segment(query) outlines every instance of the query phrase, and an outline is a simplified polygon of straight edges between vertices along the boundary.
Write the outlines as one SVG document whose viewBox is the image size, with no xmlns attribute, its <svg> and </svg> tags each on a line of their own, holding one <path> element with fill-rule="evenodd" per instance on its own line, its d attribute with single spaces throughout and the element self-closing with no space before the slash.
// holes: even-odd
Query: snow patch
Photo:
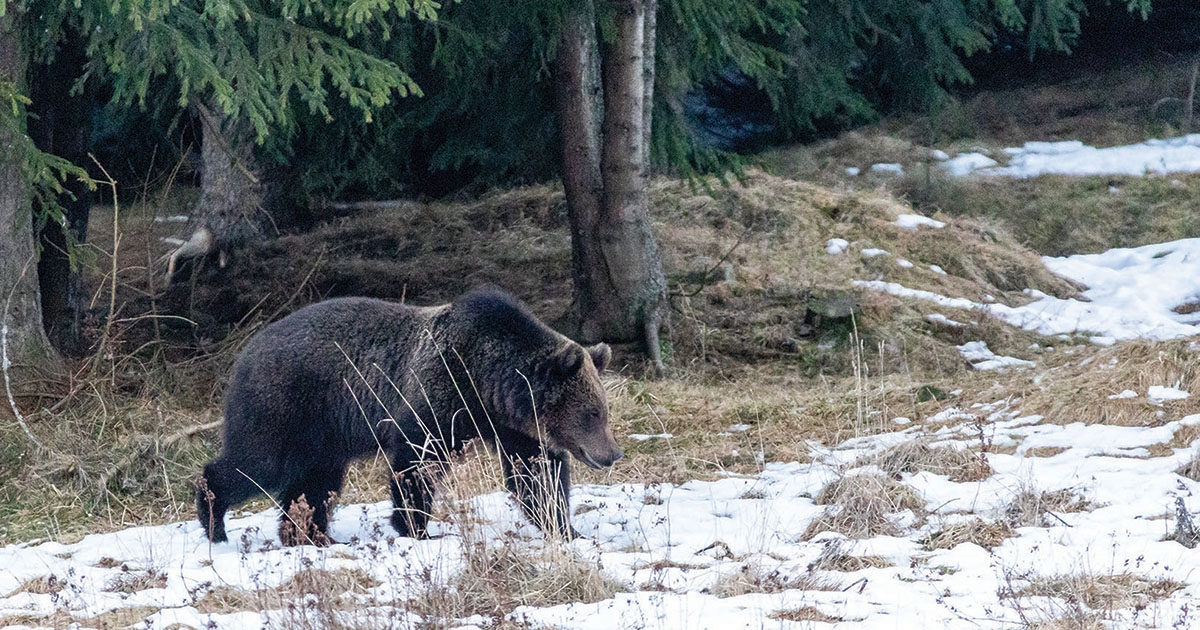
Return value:
<svg viewBox="0 0 1200 630">
<path fill-rule="evenodd" d="M 966 324 L 955 320 L 953 320 L 942 314 L 938 313 L 932 313 L 926 316 L 926 319 L 931 322 L 940 324 L 955 328 L 967 326 Z"/>
<path fill-rule="evenodd" d="M 838 255 L 843 253 L 848 248 L 850 244 L 847 240 L 840 238 L 832 238 L 827 241 L 825 251 L 831 255 Z"/>
<path fill-rule="evenodd" d="M 998 161 L 980 153 L 965 153 L 943 162 L 940 166 L 953 176 L 960 177 L 967 175 L 974 171 L 998 166 Z"/>
<path fill-rule="evenodd" d="M 1149 174 L 1182 173 L 1200 172 L 1200 133 L 1185 136 L 1167 139 L 1154 139 L 1138 144 L 1099 148 L 1087 145 L 1077 140 L 1054 142 L 1026 142 L 1023 146 L 1003 149 L 1010 158 L 1008 166 L 988 165 L 986 156 L 973 157 L 968 160 L 964 154 L 942 164 L 951 175 L 960 176 L 976 173 L 983 175 L 1019 178 L 1027 178 L 1050 174 L 1078 176 L 1103 175 L 1118 175 L 1141 176 Z"/>
<path fill-rule="evenodd" d="M 985 341 L 973 341 L 956 347 L 961 355 L 977 370 L 1001 370 L 1011 368 L 1024 368 L 1035 366 L 1033 362 L 1006 356 L 996 355 L 990 350 Z"/>
<path fill-rule="evenodd" d="M 637 441 L 645 441 L 653 439 L 670 439 L 674 437 L 674 435 L 670 433 L 662 433 L 658 434 L 629 434 L 627 438 Z"/>
<path fill-rule="evenodd" d="M 1155 386 L 1148 387 L 1147 398 L 1151 403 L 1158 404 L 1169 401 L 1182 400 L 1190 397 L 1190 393 L 1174 387 Z"/>
<path fill-rule="evenodd" d="M 1191 302 L 1200 291 L 1200 279 L 1195 271 L 1200 261 L 1200 237 L 1134 248 L 1118 248 L 1101 253 L 1060 257 L 1043 257 L 1043 262 L 1052 272 L 1089 287 L 1082 293 L 1086 300 L 1056 298 L 1031 289 L 1025 291 L 1034 301 L 1016 308 L 994 302 L 985 304 L 962 298 L 953 298 L 884 281 L 855 281 L 854 285 L 900 296 L 931 301 L 948 308 L 985 311 L 1015 326 L 1049 336 L 1082 333 L 1098 344 L 1109 345 L 1117 341 L 1140 338 L 1164 340 L 1200 334 L 1195 315 L 1178 314 L 1173 308 Z"/>
<path fill-rule="evenodd" d="M 917 214 L 900 214 L 893 224 L 905 229 L 915 230 L 923 226 L 938 229 L 944 228 L 946 224 L 942 222 Z"/>
</svg>

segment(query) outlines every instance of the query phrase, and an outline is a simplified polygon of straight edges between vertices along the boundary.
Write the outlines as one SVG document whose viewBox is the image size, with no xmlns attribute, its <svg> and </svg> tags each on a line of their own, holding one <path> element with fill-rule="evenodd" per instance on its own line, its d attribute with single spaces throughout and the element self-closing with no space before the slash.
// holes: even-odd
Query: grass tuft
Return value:
<svg viewBox="0 0 1200 630">
<path fill-rule="evenodd" d="M 948 445 L 931 445 L 926 439 L 912 439 L 888 448 L 877 454 L 860 459 L 855 466 L 875 465 L 888 475 L 899 480 L 902 474 L 907 473 L 928 472 L 949 477 L 952 482 L 978 481 L 992 475 L 992 471 L 985 458 L 969 450 Z"/>
<path fill-rule="evenodd" d="M 842 587 L 839 581 L 826 576 L 817 575 L 811 572 L 800 574 L 787 574 L 779 570 L 768 570 L 757 564 L 748 563 L 740 566 L 738 570 L 723 575 L 706 591 L 718 597 L 731 597 L 753 593 L 777 593 L 789 590 L 820 591 L 836 591 Z"/>
<path fill-rule="evenodd" d="M 887 476 L 876 474 L 851 474 L 837 479 L 825 486 L 814 499 L 815 504 L 829 506 L 824 513 L 813 521 L 803 535 L 806 540 L 826 531 L 836 532 L 851 538 L 861 539 L 881 535 L 900 535 L 902 531 L 893 518 L 898 512 L 909 511 L 918 518 L 924 517 L 925 502 L 909 487 Z"/>
<path fill-rule="evenodd" d="M 944 549 L 951 549 L 963 543 L 972 543 L 989 550 L 993 549 L 1003 543 L 1003 541 L 1016 535 L 1012 525 L 1003 520 L 990 522 L 977 518 L 970 521 L 946 527 L 930 534 L 921 543 L 924 549 L 928 551 Z"/>
<path fill-rule="evenodd" d="M 1006 520 L 1012 527 L 1043 527 L 1061 524 L 1061 520 L 1054 515 L 1055 512 L 1068 513 L 1087 511 L 1096 508 L 1096 504 L 1079 495 L 1073 489 L 1063 489 L 1052 491 L 1040 491 L 1026 486 L 1017 491 L 1004 510 Z"/>
</svg>

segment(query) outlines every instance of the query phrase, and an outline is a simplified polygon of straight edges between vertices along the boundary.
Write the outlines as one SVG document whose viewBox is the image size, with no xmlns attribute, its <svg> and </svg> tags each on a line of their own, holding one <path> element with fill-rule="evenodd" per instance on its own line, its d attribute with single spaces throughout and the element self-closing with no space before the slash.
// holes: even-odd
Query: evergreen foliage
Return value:
<svg viewBox="0 0 1200 630">
<path fill-rule="evenodd" d="M 87 49 L 93 62 L 88 79 L 105 83 L 119 105 L 153 109 L 183 106 L 197 95 L 211 96 L 226 114 L 246 117 L 267 154 L 300 167 L 307 190 L 330 197 L 390 196 L 415 193 L 443 194 L 461 189 L 540 180 L 556 176 L 558 135 L 551 68 L 567 2 L 463 0 L 442 6 L 433 0 L 213 0 L 27 0 L 17 3 L 35 59 L 50 55 L 65 22 L 88 34 Z M 1016 45 L 1028 56 L 1069 50 L 1078 43 L 1084 15 L 1114 3 L 1138 18 L 1151 12 L 1151 0 L 661 0 L 658 11 L 657 64 L 651 157 L 655 165 L 688 174 L 719 171 L 737 163 L 737 154 L 768 143 L 809 139 L 827 130 L 851 127 L 896 110 L 928 111 L 940 106 L 954 87 L 972 82 L 964 60 L 1003 42 Z M 597 1 L 600 34 L 611 37 L 611 6 Z"/>
<path fill-rule="evenodd" d="M 273 130 L 292 128 L 292 98 L 297 98 L 311 112 L 329 119 L 331 91 L 370 122 L 373 111 L 389 103 L 395 95 L 421 94 L 416 82 L 393 61 L 373 56 L 358 46 L 359 40 L 390 37 L 391 25 L 410 13 L 423 20 L 434 20 L 439 4 L 431 0 L 342 0 L 327 2 L 312 0 L 261 1 L 249 0 L 124 0 L 80 2 L 77 6 L 80 32 L 88 33 L 87 55 L 93 60 L 93 70 L 112 84 L 114 101 L 145 106 L 155 78 L 166 77 L 173 81 L 179 106 L 186 106 L 196 93 L 209 98 L 228 116 L 248 119 L 261 143 Z"/>
<path fill-rule="evenodd" d="M 545 179 L 554 173 L 558 154 L 553 89 L 548 64 L 556 44 L 560 3 L 550 0 L 530 0 L 514 5 L 494 1 L 468 0 L 443 7 L 436 22 L 410 23 L 371 50 L 380 56 L 401 62 L 423 89 L 423 98 L 397 100 L 380 112 L 374 122 L 351 121 L 346 103 L 335 104 L 333 118 L 349 123 L 326 126 L 304 124 L 292 160 L 304 166 L 304 180 L 312 191 L 329 196 L 391 196 L 415 193 L 443 194 L 473 183 L 483 186 Z"/>
<path fill-rule="evenodd" d="M 303 109 L 320 120 L 331 121 L 331 96 L 335 94 L 362 120 L 370 122 L 374 111 L 388 104 L 396 96 L 421 95 L 420 88 L 395 61 L 374 56 L 363 49 L 364 43 L 389 38 L 394 27 L 405 25 L 409 15 L 423 21 L 434 21 L 440 4 L 434 0 L 168 0 L 29 0 L 0 3 L 0 13 L 15 11 L 31 61 L 48 63 L 53 57 L 63 33 L 84 33 L 89 67 L 76 89 L 88 80 L 101 81 L 111 93 L 110 106 L 161 107 L 163 102 L 175 101 L 181 110 L 197 97 L 218 105 L 224 114 L 250 121 L 259 144 L 274 132 L 286 138 L 294 131 L 295 112 Z M 87 177 L 82 168 L 38 150 L 25 132 L 27 98 L 9 83 L 0 87 L 0 124 L 17 131 L 14 149 L 22 156 L 27 181 L 48 214 L 38 220 L 61 220 L 61 207 L 56 201 L 66 177 Z"/>
<path fill-rule="evenodd" d="M 758 147 L 753 141 L 780 142 L 808 139 L 825 129 L 843 129 L 871 121 L 881 113 L 902 110 L 928 111 L 941 106 L 954 87 L 973 81 L 964 60 L 989 49 L 999 40 L 1019 41 L 1028 55 L 1068 51 L 1078 41 L 1082 15 L 1109 0 L 708 0 L 661 0 L 658 13 L 657 62 L 652 159 L 657 168 L 675 169 L 685 175 L 720 171 L 738 164 L 737 152 Z M 484 0 L 468 0 L 444 8 L 437 23 L 419 23 L 376 52 L 409 68 L 427 96 L 393 103 L 374 125 L 308 126 L 296 155 L 311 189 L 324 196 L 358 196 L 453 192 L 465 186 L 486 186 L 548 178 L 556 175 L 557 128 L 549 66 L 567 3 L 533 0 L 513 4 Z M 596 2 L 601 37 L 611 37 L 609 3 Z M 1150 9 L 1150 0 L 1117 0 L 1132 14 L 1143 17 Z"/>
<path fill-rule="evenodd" d="M 34 200 L 41 211 L 35 218 L 34 228 L 37 232 L 49 221 L 61 223 L 65 221 L 64 209 L 58 201 L 59 196 L 67 192 L 64 183 L 71 177 L 91 182 L 83 168 L 55 155 L 39 150 L 29 136 L 24 123 L 30 100 L 10 81 L 0 80 L 0 127 L 9 133 L 13 145 L 4 147 L 4 151 L 11 151 L 10 155 L 21 156 L 21 171 Z"/>
</svg>

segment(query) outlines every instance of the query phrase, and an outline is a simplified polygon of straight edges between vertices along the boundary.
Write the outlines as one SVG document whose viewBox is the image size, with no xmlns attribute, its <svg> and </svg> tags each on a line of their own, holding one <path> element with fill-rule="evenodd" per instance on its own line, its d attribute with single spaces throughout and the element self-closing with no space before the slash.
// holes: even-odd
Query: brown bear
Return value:
<svg viewBox="0 0 1200 630">
<path fill-rule="evenodd" d="M 585 348 L 547 327 L 507 292 L 483 287 L 439 307 L 416 307 L 367 298 L 338 298 L 310 305 L 264 328 L 249 341 L 236 363 L 226 397 L 223 451 L 198 478 L 197 504 L 199 520 L 210 541 L 227 541 L 223 517 L 229 508 L 264 492 L 275 495 L 284 512 L 280 528 L 282 542 L 328 544 L 329 498 L 340 490 L 349 462 L 382 451 L 392 466 L 393 527 L 403 536 L 425 537 L 435 482 L 449 456 L 477 437 L 494 446 L 502 461 L 507 485 L 531 520 L 545 532 L 570 537 L 577 535 L 568 520 L 568 453 L 595 469 L 610 466 L 623 455 L 609 428 L 605 390 L 599 377 L 612 356 L 605 343 Z M 311 523 L 296 531 L 295 507 L 311 509 Z"/>
</svg>

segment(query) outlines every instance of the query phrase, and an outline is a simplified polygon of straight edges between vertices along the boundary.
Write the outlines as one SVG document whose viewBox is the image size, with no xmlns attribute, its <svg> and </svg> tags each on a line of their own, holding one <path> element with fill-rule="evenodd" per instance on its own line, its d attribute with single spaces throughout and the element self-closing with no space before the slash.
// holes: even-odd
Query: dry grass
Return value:
<svg viewBox="0 0 1200 630">
<path fill-rule="evenodd" d="M 136 607 L 119 608 L 89 618 L 72 616 L 69 612 L 60 609 L 47 616 L 6 615 L 0 617 L 0 628 L 19 627 L 45 627 L 58 628 L 79 627 L 103 630 L 119 630 L 135 626 L 157 611 L 157 608 L 146 606 L 134 606 Z"/>
<path fill-rule="evenodd" d="M 1025 526 L 1036 527 L 1050 526 L 1062 523 L 1054 516 L 1054 512 L 1071 513 L 1091 510 L 1098 506 L 1070 489 L 1062 489 L 1054 491 L 1041 491 L 1026 486 L 1017 490 L 1004 511 L 1005 518 L 1012 527 L 1021 527 Z"/>
<path fill-rule="evenodd" d="M 861 458 L 855 466 L 874 465 L 893 478 L 900 479 L 903 473 L 928 472 L 949 477 L 953 482 L 977 481 L 989 477 L 993 471 L 983 455 L 966 449 L 948 445 L 931 445 L 927 440 L 912 439 L 888 448 L 874 455 Z"/>
<path fill-rule="evenodd" d="M 1019 292 L 1030 286 L 1054 295 L 1073 295 L 1078 288 L 1048 272 L 1038 258 L 996 225 L 977 221 L 952 222 L 942 230 L 905 230 L 893 224 L 897 214 L 914 212 L 911 207 L 877 192 L 840 192 L 750 170 L 744 187 L 721 188 L 706 194 L 691 193 L 682 183 L 659 181 L 654 189 L 667 268 L 680 293 L 689 294 L 704 280 L 715 284 L 681 305 L 682 325 L 676 346 L 688 355 L 725 355 L 762 360 L 796 356 L 816 367 L 846 367 L 844 352 L 828 356 L 812 350 L 810 340 L 842 343 L 851 331 L 847 316 L 837 316 L 838 304 L 859 313 L 858 326 L 870 348 L 883 341 L 892 353 L 882 373 L 900 370 L 904 351 L 922 366 L 931 365 L 935 355 L 956 368 L 959 361 L 952 347 L 939 346 L 927 335 L 913 335 L 913 329 L 930 330 L 921 313 L 911 311 L 895 298 L 847 290 L 851 279 L 883 278 L 906 285 L 978 300 L 989 294 L 1014 304 L 1028 299 Z M 827 238 L 840 237 L 853 243 L 845 254 L 831 256 L 824 251 Z M 860 251 L 867 248 L 882 248 L 892 255 L 863 258 Z M 941 265 L 950 275 L 935 274 L 928 265 Z M 905 269 L 895 262 L 902 257 L 916 264 Z M 725 269 L 706 277 L 706 271 Z"/>
<path fill-rule="evenodd" d="M 778 620 L 794 622 L 814 622 L 834 624 L 844 621 L 843 618 L 834 616 L 827 614 L 812 606 L 806 606 L 800 608 L 777 611 L 768 615 L 769 618 Z"/>
<path fill-rule="evenodd" d="M 323 569 L 319 568 L 309 568 L 298 571 L 277 587 L 251 590 L 225 586 L 217 586 L 209 590 L 192 604 L 203 614 L 225 614 L 243 611 L 277 610 L 285 608 L 292 602 L 309 600 L 327 612 L 342 610 L 352 610 L 362 605 L 360 597 L 369 595 L 369 590 L 381 584 L 360 568 Z"/>
<path fill-rule="evenodd" d="M 256 611 L 261 610 L 261 605 L 264 595 L 256 591 L 227 586 L 217 586 L 210 589 L 194 601 L 192 605 L 202 614 L 226 614 L 244 611 Z"/>
<path fill-rule="evenodd" d="M 923 548 L 930 551 L 942 549 L 951 549 L 963 543 L 971 543 L 990 550 L 1002 544 L 1004 540 L 1014 536 L 1015 532 L 1012 525 L 1003 520 L 995 521 L 987 521 L 977 518 L 970 521 L 946 527 L 931 534 L 922 541 Z"/>
<path fill-rule="evenodd" d="M 41 577 L 32 579 L 25 582 L 13 593 L 8 595 L 19 593 L 44 594 L 52 594 L 60 592 L 67 586 L 66 582 L 52 575 Z"/>
<path fill-rule="evenodd" d="M 1161 342 L 1134 341 L 1105 348 L 1084 348 L 1073 354 L 1048 353 L 1042 358 L 1050 369 L 1042 373 L 1039 386 L 1025 390 L 1022 405 L 1024 413 L 1044 415 L 1046 422 L 1065 424 L 1078 421 L 1125 426 L 1158 426 L 1168 421 L 1200 412 L 1200 400 L 1195 397 L 1153 405 L 1145 398 L 1148 387 L 1156 385 L 1172 385 L 1187 391 L 1200 391 L 1200 368 L 1186 339 Z M 1128 389 L 1138 393 L 1137 398 L 1115 399 L 1109 397 Z"/>
<path fill-rule="evenodd" d="M 165 588 L 167 581 L 166 575 L 156 570 L 129 570 L 123 572 L 105 584 L 104 591 L 108 592 L 129 593 L 134 593 L 153 588 Z"/>
<path fill-rule="evenodd" d="M 477 543 L 466 548 L 465 568 L 446 585 L 433 585 L 408 603 L 409 609 L 429 618 L 455 619 L 478 614 L 499 620 L 519 606 L 545 607 L 568 603 L 591 603 L 609 598 L 624 587 L 604 574 L 595 563 L 580 557 L 568 549 L 562 548 L 534 551 L 518 545 Z"/>
<path fill-rule="evenodd" d="M 814 499 L 815 504 L 829 506 L 822 515 L 815 519 L 806 530 L 803 538 L 810 539 L 822 532 L 833 531 L 851 538 L 867 538 L 880 535 L 897 536 L 902 533 L 892 517 L 901 511 L 911 511 L 918 519 L 924 516 L 925 502 L 909 487 L 886 476 L 875 474 L 854 474 L 841 477 L 826 485 Z"/>
<path fill-rule="evenodd" d="M 849 573 L 869 569 L 885 568 L 895 566 L 892 562 L 880 556 L 866 556 L 843 554 L 823 554 L 809 567 L 809 571 L 832 571 Z"/>
<path fill-rule="evenodd" d="M 1080 608 L 1074 608 L 1058 616 L 1029 622 L 1023 626 L 1029 630 L 1107 630 L 1111 627 L 1105 623 L 1102 614 L 1085 611 Z"/>
<path fill-rule="evenodd" d="M 1069 450 L 1065 447 L 1049 446 L 1026 449 L 1023 453 L 1024 457 L 1039 458 L 1046 458 L 1053 457 Z"/>
<path fill-rule="evenodd" d="M 497 490 L 501 476 L 499 460 L 489 453 L 479 452 L 462 458 L 453 465 L 441 484 L 439 505 L 435 506 L 435 516 L 453 521 L 463 541 L 462 567 L 444 585 L 428 581 L 426 586 L 406 607 L 428 619 L 455 619 L 480 614 L 503 626 L 506 615 L 519 606 L 542 607 L 574 602 L 589 603 L 609 598 L 623 586 L 605 574 L 595 562 L 585 559 L 560 541 L 548 540 L 543 543 L 521 541 L 511 535 L 496 539 L 474 515 L 470 498 Z"/>
<path fill-rule="evenodd" d="M 855 555 L 851 553 L 853 545 L 848 540 L 837 538 L 828 538 L 823 541 L 824 547 L 819 555 L 807 568 L 808 572 L 829 571 L 846 573 L 860 571 L 866 569 L 884 568 L 894 566 L 892 562 L 880 556 L 864 555 Z"/>
<path fill-rule="evenodd" d="M 1128 608 L 1143 608 L 1152 602 L 1166 598 L 1176 591 L 1185 588 L 1185 584 L 1165 579 L 1149 579 L 1127 573 L 1108 575 L 1069 575 L 1034 578 L 1026 587 L 1014 594 L 1018 597 L 1041 596 L 1081 602 L 1093 611 L 1110 611 Z"/>
<path fill-rule="evenodd" d="M 724 574 L 706 591 L 718 597 L 730 597 L 754 593 L 777 593 L 789 590 L 820 591 L 835 591 L 841 588 L 840 581 L 810 572 L 802 574 L 787 574 L 777 570 L 769 570 L 757 564 L 744 564 L 736 571 Z"/>
</svg>

